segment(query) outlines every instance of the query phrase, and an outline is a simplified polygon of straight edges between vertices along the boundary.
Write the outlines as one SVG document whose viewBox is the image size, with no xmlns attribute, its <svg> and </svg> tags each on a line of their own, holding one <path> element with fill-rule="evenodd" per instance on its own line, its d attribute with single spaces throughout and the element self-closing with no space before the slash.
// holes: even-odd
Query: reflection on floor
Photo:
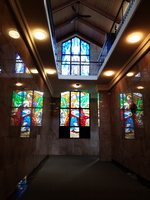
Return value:
<svg viewBox="0 0 150 200">
<path fill-rule="evenodd" d="M 135 199 L 150 200 L 150 190 L 148 187 L 148 182 L 141 179 L 135 174 L 113 162 L 103 162 L 99 160 L 97 156 L 50 156 L 27 178 L 28 186 L 27 190 L 23 194 L 19 200 L 51 200 L 63 200 L 61 199 L 70 200 L 99 200 L 97 199 L 105 200 L 109 199 L 120 200 L 128 200 Z"/>
</svg>

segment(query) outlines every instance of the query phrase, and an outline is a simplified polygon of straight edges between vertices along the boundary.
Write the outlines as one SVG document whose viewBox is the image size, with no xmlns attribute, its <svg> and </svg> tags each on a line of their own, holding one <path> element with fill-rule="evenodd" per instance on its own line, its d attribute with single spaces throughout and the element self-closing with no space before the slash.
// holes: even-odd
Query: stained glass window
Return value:
<svg viewBox="0 0 150 200">
<path fill-rule="evenodd" d="M 135 137 L 135 127 L 142 128 L 143 128 L 143 114 L 144 116 L 143 109 L 143 98 L 141 93 L 123 93 L 125 94 L 120 94 L 120 112 L 122 127 L 124 128 L 125 134 L 125 138 L 128 139 L 134 139 Z"/>
<path fill-rule="evenodd" d="M 89 76 L 89 71 L 90 53 L 90 47 L 89 43 L 86 42 L 77 37 L 75 37 L 63 43 L 62 44 L 62 75 L 78 75 Z"/>
<path fill-rule="evenodd" d="M 16 53 L 16 57 L 15 68 L 15 73 L 25 73 L 29 74 L 30 72 L 26 66 L 25 65 L 25 64 L 22 59 L 18 53 Z"/>
<path fill-rule="evenodd" d="M 41 126 L 42 121 L 43 103 L 43 92 L 28 90 L 15 90 L 14 92 L 13 90 L 12 101 L 11 122 L 11 125 L 14 126 L 19 126 L 21 127 L 21 131 L 20 136 L 23 137 L 29 137 L 30 135 L 30 127 L 33 126 Z"/>
<path fill-rule="evenodd" d="M 97 104 L 98 106 L 97 105 L 98 109 L 98 127 L 100 127 L 100 94 L 98 92 L 97 97 Z"/>
<path fill-rule="evenodd" d="M 67 92 L 63 92 L 61 93 L 60 104 L 60 138 L 89 138 L 90 136 L 90 119 L 89 100 L 90 98 L 89 93 L 85 92 L 75 91 L 70 92 L 68 90 Z"/>
</svg>

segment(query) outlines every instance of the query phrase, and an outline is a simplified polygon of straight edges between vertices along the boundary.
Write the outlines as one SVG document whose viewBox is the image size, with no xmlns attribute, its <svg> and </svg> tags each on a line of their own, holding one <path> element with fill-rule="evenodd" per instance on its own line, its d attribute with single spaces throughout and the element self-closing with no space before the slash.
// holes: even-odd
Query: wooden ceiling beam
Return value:
<svg viewBox="0 0 150 200">
<path fill-rule="evenodd" d="M 80 0 L 80 4 L 81 3 L 87 7 L 88 7 L 94 11 L 98 13 L 99 13 L 99 14 L 104 16 L 112 21 L 115 21 L 115 17 L 103 10 L 96 7 L 92 4 L 91 3 L 84 0 Z M 68 1 L 64 3 L 59 6 L 56 7 L 52 9 L 52 13 L 54 14 L 54 13 L 59 11 L 78 2 L 77 0 L 71 0 L 73 1 Z M 118 23 L 120 23 L 120 19 L 116 19 L 116 23 L 120 24 Z"/>
<path fill-rule="evenodd" d="M 100 34 L 105 35 L 106 33 L 104 30 L 96 26 L 95 26 L 92 24 L 83 19 L 79 18 L 76 20 L 78 21 L 92 29 L 96 31 L 97 32 L 102 33 Z"/>
<path fill-rule="evenodd" d="M 75 20 L 85 25 L 99 33 L 102 33 L 100 34 L 105 35 L 106 33 L 104 30 L 96 26 L 95 26 L 92 24 L 88 22 L 87 21 L 80 18 L 77 18 L 77 20 Z M 56 30 L 65 26 L 69 24 L 73 19 L 74 18 L 70 19 L 62 23 L 55 26 L 55 30 Z"/>
<path fill-rule="evenodd" d="M 102 47 L 104 45 L 86 36 L 80 32 L 76 31 L 70 33 L 66 35 L 65 35 L 62 37 L 56 39 L 57 42 L 60 42 L 74 36 L 75 35 L 79 35 L 77 36 L 81 37 L 86 40 L 100 47 L 101 49 Z"/>
<path fill-rule="evenodd" d="M 71 0 L 73 1 L 68 1 L 64 3 L 59 6 L 56 7 L 52 9 L 52 13 L 58 12 L 59 11 L 74 4 L 78 1 L 76 0 Z"/>
<path fill-rule="evenodd" d="M 112 21 L 115 21 L 115 17 L 105 11 L 101 9 L 96 7 L 92 4 L 91 3 L 84 0 L 80 0 L 80 2 L 84 5 L 88 7 L 94 11 L 98 13 L 99 13 L 99 14 L 104 16 Z M 119 24 L 121 20 L 120 19 L 116 19 L 116 23 L 118 23 Z"/>
<path fill-rule="evenodd" d="M 55 29 L 56 30 L 65 26 L 71 23 L 71 21 L 75 18 L 72 18 L 64 22 L 59 24 L 54 27 Z"/>
</svg>

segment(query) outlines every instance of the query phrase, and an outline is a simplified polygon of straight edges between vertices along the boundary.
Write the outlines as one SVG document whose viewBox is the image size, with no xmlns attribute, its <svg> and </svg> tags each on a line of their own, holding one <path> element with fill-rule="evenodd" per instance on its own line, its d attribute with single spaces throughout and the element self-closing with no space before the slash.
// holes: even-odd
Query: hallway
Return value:
<svg viewBox="0 0 150 200">
<path fill-rule="evenodd" d="M 146 200 L 150 199 L 150 190 L 134 178 L 128 176 L 126 172 L 117 167 L 116 165 L 111 162 L 102 162 L 95 156 L 50 156 L 39 168 L 34 174 L 31 181 L 29 179 L 28 188 L 25 192 L 20 199 L 23 200 L 59 200 L 63 199 L 68 200 L 98 200 L 96 199 L 107 200 L 107 199 L 124 200 L 139 199 Z"/>
</svg>

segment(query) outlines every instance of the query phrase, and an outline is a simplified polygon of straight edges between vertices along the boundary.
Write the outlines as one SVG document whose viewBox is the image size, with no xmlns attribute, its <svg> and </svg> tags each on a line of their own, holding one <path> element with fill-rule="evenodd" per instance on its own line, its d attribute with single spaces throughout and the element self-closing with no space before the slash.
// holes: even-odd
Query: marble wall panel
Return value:
<svg viewBox="0 0 150 200">
<path fill-rule="evenodd" d="M 99 136 L 99 154 L 100 160 L 105 161 L 110 161 L 111 159 L 111 135 L 110 118 L 110 93 L 105 91 L 99 91 L 100 97 L 100 119 Z"/>
<path fill-rule="evenodd" d="M 17 29 L 16 25 L 12 17 L 9 9 L 7 8 L 6 1 L 0 0 L 0 6 L 1 10 L 0 15 L 1 32 L 0 33 L 0 114 L 0 179 L 0 199 L 3 200 L 7 199 L 10 194 L 16 189 L 17 183 L 25 177 L 23 176 L 29 175 L 48 154 L 48 148 L 50 143 L 49 139 L 51 123 L 51 118 L 49 110 L 49 105 L 51 100 L 51 96 L 43 80 L 39 74 L 14 74 L 15 64 L 15 53 L 17 52 L 21 56 L 23 61 L 29 69 L 37 65 L 31 56 L 29 51 L 22 38 L 15 40 L 9 37 L 7 32 L 10 27 Z M 10 121 L 12 96 L 12 92 L 17 89 L 18 90 L 24 90 L 26 87 L 30 90 L 36 90 L 44 92 L 44 105 L 43 120 L 42 127 L 31 127 L 31 133 L 29 138 L 20 138 L 20 126 L 11 126 Z M 22 82 L 23 86 L 19 88 L 14 84 L 17 82 Z"/>
<path fill-rule="evenodd" d="M 99 142 L 98 127 L 97 122 L 98 124 L 97 115 L 97 99 L 91 99 L 90 105 L 91 117 L 91 138 L 89 139 L 59 139 L 59 110 L 56 110 L 55 107 L 59 107 L 59 98 L 55 98 L 53 103 L 56 105 L 52 106 L 51 105 L 52 124 L 50 137 L 49 154 L 50 155 L 99 155 Z"/>
<path fill-rule="evenodd" d="M 150 180 L 150 175 L 149 171 L 150 165 L 150 130 L 150 92 L 149 94 L 150 88 L 150 52 L 149 52 L 141 58 L 133 67 L 130 71 L 134 72 L 134 76 L 128 77 L 126 76 L 120 80 L 116 86 L 111 90 L 111 126 L 112 134 L 111 138 L 112 146 L 112 159 L 118 162 L 124 166 L 128 168 L 134 172 L 148 180 Z M 124 129 L 121 125 L 121 122 L 119 114 L 120 110 L 119 105 L 119 94 L 128 92 L 137 93 L 141 93 L 143 97 L 143 106 L 144 116 L 143 118 L 144 122 L 144 126 L 140 128 L 136 126 L 135 129 L 135 139 L 126 139 Z M 143 86 L 143 89 L 137 89 L 137 86 Z M 139 77 L 135 77 L 137 73 L 141 73 Z"/>
</svg>

